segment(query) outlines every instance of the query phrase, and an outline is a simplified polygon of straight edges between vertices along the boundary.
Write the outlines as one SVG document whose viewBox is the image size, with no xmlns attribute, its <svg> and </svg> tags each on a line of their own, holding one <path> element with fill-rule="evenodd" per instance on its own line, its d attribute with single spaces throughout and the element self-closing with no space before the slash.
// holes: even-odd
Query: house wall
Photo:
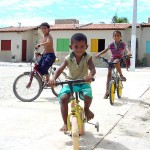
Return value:
<svg viewBox="0 0 150 150">
<path fill-rule="evenodd" d="M 137 59 L 141 61 L 144 57 L 147 59 L 147 66 L 150 66 L 150 54 L 146 54 L 146 41 L 150 41 L 150 33 L 149 35 L 150 31 L 150 27 L 146 27 L 142 28 L 144 27 L 140 27 L 138 28 L 137 29 L 137 33 L 136 33 L 138 41 L 137 44 L 137 46 L 138 44 L 136 53 L 137 55 Z M 130 28 L 126 30 L 125 33 L 125 40 L 128 45 L 129 40 L 130 42 L 131 40 L 131 31 L 132 29 Z M 128 48 L 131 50 L 131 47 Z"/>
<path fill-rule="evenodd" d="M 15 56 L 17 61 L 21 60 L 20 59 L 21 53 L 20 49 L 21 47 L 21 35 L 19 33 L 15 32 L 3 32 L 5 33 L 0 33 L 0 41 L 3 40 L 11 40 L 11 51 L 1 51 L 1 41 L 0 44 L 0 61 L 12 61 L 12 56 Z"/>
<path fill-rule="evenodd" d="M 30 31 L 22 32 L 21 36 L 23 41 L 24 40 L 27 40 L 27 50 L 26 57 L 26 61 L 31 61 L 33 57 L 34 51 L 34 47 L 36 44 L 38 40 L 38 30 L 28 30 Z"/>
<path fill-rule="evenodd" d="M 150 54 L 147 54 L 146 51 L 146 41 L 150 41 L 150 27 L 144 27 L 146 28 L 141 28 L 141 32 L 142 30 L 141 35 L 141 60 L 144 56 L 146 58 L 147 62 L 147 66 L 150 66 Z"/>
<path fill-rule="evenodd" d="M 67 53 L 58 52 L 56 51 L 57 47 L 57 39 L 60 38 L 66 38 L 71 39 L 71 36 L 74 34 L 79 32 L 85 34 L 87 36 L 88 42 L 89 48 L 88 46 L 87 52 L 91 54 L 93 56 L 97 53 L 93 52 L 90 52 L 91 39 L 105 39 L 105 49 L 111 41 L 113 41 L 112 35 L 113 37 L 113 31 L 115 30 L 59 30 L 61 31 L 57 30 L 58 31 L 54 30 L 56 31 L 51 31 L 51 34 L 53 38 L 54 46 L 55 51 L 57 56 L 60 60 L 60 64 L 63 61 L 65 56 L 69 54 Z M 98 66 L 104 67 L 106 65 L 98 60 L 99 59 L 94 59 L 94 56 L 93 59 L 95 65 Z M 108 54 L 104 54 L 104 57 L 109 58 L 110 56 L 110 52 L 106 53 Z M 124 41 L 124 36 L 125 32 L 126 31 L 122 30 L 123 39 Z"/>
<path fill-rule="evenodd" d="M 34 47 L 36 44 L 38 40 L 38 30 L 28 30 L 30 31 L 22 32 L 2 32 L 0 35 L 0 41 L 3 40 L 11 40 L 11 51 L 1 51 L 1 48 L 0 51 L 0 61 L 5 61 L 12 62 L 10 61 L 17 62 L 21 62 L 22 60 L 22 40 L 27 40 L 27 47 L 26 60 L 29 61 L 33 58 L 33 53 Z M 12 59 L 12 56 L 15 56 L 15 59 Z M 0 49 L 1 47 L 1 41 L 0 43 Z"/>
<path fill-rule="evenodd" d="M 93 38 L 100 39 L 105 39 L 105 49 L 111 41 L 113 41 L 112 35 L 114 30 L 56 30 L 58 31 L 54 30 L 56 31 L 51 31 L 51 34 L 53 38 L 54 42 L 54 47 L 55 51 L 57 47 L 57 38 L 68 38 L 70 39 L 73 34 L 79 32 L 83 33 L 87 36 L 88 42 L 89 48 L 88 46 L 87 52 L 94 56 L 95 54 L 95 52 L 90 52 L 91 39 L 95 39 Z M 138 29 L 137 27 L 137 50 L 136 55 L 137 53 L 137 58 L 138 60 L 142 60 L 145 56 L 147 60 L 147 66 L 150 66 L 150 54 L 146 54 L 146 41 L 150 41 L 150 27 L 144 28 L 139 27 Z M 128 45 L 130 50 L 131 50 L 131 36 L 132 28 L 129 28 L 125 30 L 120 30 L 122 34 L 122 40 Z M 61 52 L 61 53 L 56 51 L 56 53 L 57 57 L 60 59 L 60 63 L 62 62 L 64 58 L 68 53 Z M 101 67 L 106 66 L 98 60 L 93 59 L 95 65 Z M 110 52 L 109 52 L 103 56 L 109 58 L 110 56 Z"/>
</svg>

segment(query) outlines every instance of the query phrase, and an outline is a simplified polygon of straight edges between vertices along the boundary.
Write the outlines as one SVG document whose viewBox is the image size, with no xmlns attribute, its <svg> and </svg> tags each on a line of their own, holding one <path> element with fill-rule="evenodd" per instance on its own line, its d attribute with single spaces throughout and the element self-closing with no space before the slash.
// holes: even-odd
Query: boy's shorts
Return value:
<svg viewBox="0 0 150 150">
<path fill-rule="evenodd" d="M 45 55 L 44 53 L 40 60 L 38 64 L 39 70 L 39 72 L 42 74 L 40 75 L 45 75 L 46 74 L 47 76 L 48 72 L 48 69 L 52 66 L 55 61 L 56 57 L 54 53 L 46 53 Z"/>
<path fill-rule="evenodd" d="M 85 95 L 91 98 L 92 99 L 93 98 L 92 93 L 91 85 L 87 83 L 83 83 L 85 84 L 77 84 L 73 86 L 73 92 L 83 93 L 83 95 L 82 94 L 79 94 L 80 99 L 84 100 L 83 96 L 84 95 Z M 67 84 L 65 87 L 64 85 L 60 92 L 58 96 L 58 99 L 60 103 L 61 98 L 63 95 L 71 93 L 70 90 L 69 86 Z"/>
</svg>

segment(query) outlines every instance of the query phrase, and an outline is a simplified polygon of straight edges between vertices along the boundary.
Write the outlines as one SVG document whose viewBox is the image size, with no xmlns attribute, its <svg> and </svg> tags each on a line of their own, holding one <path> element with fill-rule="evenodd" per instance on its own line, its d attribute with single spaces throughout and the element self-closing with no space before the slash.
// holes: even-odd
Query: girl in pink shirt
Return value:
<svg viewBox="0 0 150 150">
<path fill-rule="evenodd" d="M 126 49 L 127 53 L 127 55 L 129 55 L 130 57 L 131 54 L 125 43 L 121 41 L 122 36 L 120 31 L 117 30 L 113 32 L 113 37 L 114 41 L 109 44 L 108 47 L 99 53 L 94 56 L 97 58 L 101 55 L 105 53 L 109 50 L 111 51 L 111 56 L 110 61 L 114 62 L 118 62 L 118 58 L 119 60 L 123 55 Z M 109 81 L 111 80 L 112 74 L 112 68 L 108 68 L 108 72 L 106 86 L 106 92 L 104 98 L 105 99 L 107 99 L 109 96 L 108 87 L 109 89 Z M 122 71 L 120 65 L 120 63 L 118 63 L 114 65 L 116 68 L 119 74 L 122 81 L 126 81 L 126 78 L 123 76 Z"/>
</svg>

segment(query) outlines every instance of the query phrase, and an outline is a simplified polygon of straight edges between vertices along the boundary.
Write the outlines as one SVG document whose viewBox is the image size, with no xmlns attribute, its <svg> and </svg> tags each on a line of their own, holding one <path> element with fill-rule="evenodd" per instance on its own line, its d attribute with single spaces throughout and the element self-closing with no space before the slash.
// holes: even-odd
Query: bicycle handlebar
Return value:
<svg viewBox="0 0 150 150">
<path fill-rule="evenodd" d="M 70 80 L 62 82 L 56 82 L 56 85 L 59 85 L 68 84 L 68 85 L 76 83 L 87 82 L 83 79 L 79 79 L 77 80 Z M 92 81 L 95 81 L 95 78 L 92 78 Z"/>
<path fill-rule="evenodd" d="M 129 57 L 127 55 L 124 55 L 124 56 L 120 58 L 117 62 L 109 62 L 108 59 L 105 58 L 101 56 L 99 56 L 100 59 L 104 59 L 102 60 L 108 64 L 110 63 L 113 64 L 118 64 L 122 59 L 127 58 Z M 130 58 L 132 58 L 132 56 L 131 54 Z"/>
</svg>

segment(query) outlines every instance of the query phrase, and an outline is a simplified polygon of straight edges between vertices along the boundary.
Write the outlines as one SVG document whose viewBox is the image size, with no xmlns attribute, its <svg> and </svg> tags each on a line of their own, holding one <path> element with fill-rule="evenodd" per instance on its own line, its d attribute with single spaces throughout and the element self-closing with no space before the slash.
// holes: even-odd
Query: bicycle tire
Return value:
<svg viewBox="0 0 150 150">
<path fill-rule="evenodd" d="M 111 80 L 109 84 L 109 96 L 110 104 L 113 105 L 114 104 L 115 94 L 115 84 L 113 80 Z"/>
<path fill-rule="evenodd" d="M 84 110 L 79 110 L 80 119 L 82 120 L 82 125 L 80 129 L 79 128 L 79 133 L 80 135 L 84 135 L 85 131 L 85 127 L 84 123 L 85 115 Z"/>
<path fill-rule="evenodd" d="M 58 89 L 59 91 L 56 90 L 56 88 L 61 87 L 62 89 L 62 85 L 58 85 L 60 86 L 52 87 L 51 86 L 51 90 L 53 94 L 54 94 L 57 98 L 60 90 L 61 89 Z M 61 80 L 59 78 L 55 81 L 61 82 Z"/>
<path fill-rule="evenodd" d="M 52 93 L 57 97 L 58 97 L 58 95 L 60 91 L 60 90 L 63 86 L 61 85 L 54 87 L 51 88 Z M 63 72 L 60 74 L 63 75 L 63 80 L 66 78 L 66 74 L 67 73 Z M 62 80 L 60 77 L 55 81 L 61 82 Z M 54 71 L 52 71 L 52 77 L 54 75 Z M 56 90 L 58 88 L 58 91 Z M 60 88 L 57 87 L 62 87 Z"/>
<path fill-rule="evenodd" d="M 21 96 L 21 93 L 18 93 L 17 89 L 17 84 L 22 77 L 29 76 L 30 74 L 30 72 L 24 74 L 22 74 L 18 76 L 15 80 L 13 84 L 13 92 L 16 97 L 21 101 L 26 102 L 31 102 L 38 98 L 40 95 L 43 89 L 42 83 L 40 78 L 36 75 L 33 76 L 33 80 L 37 81 L 38 85 L 37 83 L 38 87 L 39 85 L 37 93 L 31 98 L 28 98 L 28 94 L 25 95 L 25 97 Z M 19 88 L 23 88 L 23 84 L 22 86 L 18 88 L 19 90 Z M 26 80 L 26 82 L 29 82 L 29 80 Z M 26 88 L 24 89 L 27 89 L 27 87 L 25 85 Z M 31 88 L 28 88 L 28 90 L 29 89 Z M 24 92 L 25 94 L 25 91 Z"/>
<path fill-rule="evenodd" d="M 77 118 L 74 116 L 73 116 L 71 120 L 72 130 L 72 136 L 73 146 L 73 150 L 79 150 L 79 144 L 80 146 L 79 141 L 79 131 Z"/>
<path fill-rule="evenodd" d="M 118 78 L 117 89 L 117 94 L 118 98 L 121 98 L 122 94 L 123 85 L 121 80 L 119 79 Z"/>
</svg>

